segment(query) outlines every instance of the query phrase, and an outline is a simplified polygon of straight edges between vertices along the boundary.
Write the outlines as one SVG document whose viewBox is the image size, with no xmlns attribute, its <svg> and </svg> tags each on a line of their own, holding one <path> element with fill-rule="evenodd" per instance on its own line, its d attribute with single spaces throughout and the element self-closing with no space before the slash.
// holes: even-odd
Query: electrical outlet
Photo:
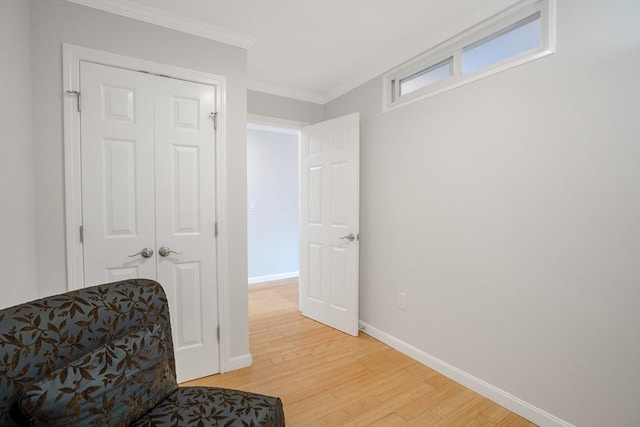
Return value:
<svg viewBox="0 0 640 427">
<path fill-rule="evenodd" d="M 404 292 L 398 292 L 398 308 L 402 310 L 406 310 L 407 309 L 406 300 L 407 294 Z"/>
</svg>

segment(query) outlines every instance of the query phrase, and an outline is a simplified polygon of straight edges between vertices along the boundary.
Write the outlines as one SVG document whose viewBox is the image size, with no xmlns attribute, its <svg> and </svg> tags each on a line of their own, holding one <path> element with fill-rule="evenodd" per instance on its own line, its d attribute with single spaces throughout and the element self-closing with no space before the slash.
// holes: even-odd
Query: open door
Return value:
<svg viewBox="0 0 640 427">
<path fill-rule="evenodd" d="M 354 336 L 358 336 L 359 274 L 359 114 L 355 113 L 304 128 L 301 133 L 300 153 L 300 309 L 303 315 Z"/>
</svg>

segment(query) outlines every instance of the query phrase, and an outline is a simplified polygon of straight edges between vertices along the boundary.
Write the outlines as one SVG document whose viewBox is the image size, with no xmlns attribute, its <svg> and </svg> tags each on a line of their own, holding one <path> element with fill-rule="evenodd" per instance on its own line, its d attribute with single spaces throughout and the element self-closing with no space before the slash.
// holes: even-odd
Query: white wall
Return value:
<svg viewBox="0 0 640 427">
<path fill-rule="evenodd" d="M 63 178 L 62 89 L 61 63 L 62 42 L 225 76 L 227 80 L 227 153 L 228 193 L 229 259 L 228 265 L 231 331 L 230 348 L 232 357 L 245 355 L 249 352 L 248 339 L 247 275 L 246 258 L 246 108 L 247 54 L 246 50 L 59 0 L 32 0 L 32 53 L 34 109 L 36 220 L 39 295 L 44 296 L 65 291 L 66 285 L 64 197 Z"/>
<path fill-rule="evenodd" d="M 32 122 L 30 44 L 30 3 L 19 0 L 0 0 L 0 89 L 0 272 L 0 309 L 37 298 L 36 269 L 36 260 L 34 180 Z"/>
<path fill-rule="evenodd" d="M 257 280 L 272 280 L 276 276 L 298 272 L 298 136 L 295 134 L 249 129 L 247 133 L 247 195 L 249 204 L 248 221 L 248 274 L 250 282 Z M 252 202 L 256 210 L 250 210 Z"/>
<path fill-rule="evenodd" d="M 356 111 L 361 112 L 361 320 L 577 426 L 640 426 L 640 167 L 640 1 L 571 1 L 559 0 L 558 5 L 558 53 L 383 115 L 379 77 L 325 106 L 327 119 Z M 397 291 L 407 292 L 408 310 L 397 310 Z"/>
<path fill-rule="evenodd" d="M 306 123 L 315 123 L 323 120 L 323 105 L 312 103 L 279 96 L 256 91 L 250 90 L 247 92 L 248 102 L 248 113 L 252 114 L 272 117 Z"/>
</svg>

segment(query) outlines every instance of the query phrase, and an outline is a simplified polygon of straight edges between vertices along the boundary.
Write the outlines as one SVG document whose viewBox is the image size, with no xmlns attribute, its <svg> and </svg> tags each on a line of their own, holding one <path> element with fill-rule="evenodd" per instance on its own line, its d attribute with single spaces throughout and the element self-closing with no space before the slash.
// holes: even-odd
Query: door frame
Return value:
<svg viewBox="0 0 640 427">
<path fill-rule="evenodd" d="M 115 67 L 164 75 L 168 77 L 216 86 L 217 124 L 215 153 L 216 157 L 216 219 L 218 226 L 218 235 L 216 240 L 217 254 L 217 282 L 220 365 L 220 373 L 226 372 L 233 368 L 230 358 L 229 329 L 229 287 L 228 272 L 229 268 L 227 206 L 226 139 L 226 77 L 135 58 L 64 43 L 62 52 L 63 58 L 63 114 L 65 190 L 67 290 L 83 289 L 83 247 L 80 230 L 82 219 L 80 120 L 77 103 L 82 104 L 82 93 L 76 98 L 74 91 L 80 91 L 80 62 L 85 61 Z"/>
<path fill-rule="evenodd" d="M 293 130 L 300 131 L 305 127 L 310 125 L 312 123 L 291 120 L 274 117 L 255 114 L 248 113 L 247 118 L 247 124 L 252 124 L 279 129 L 289 129 Z"/>
</svg>

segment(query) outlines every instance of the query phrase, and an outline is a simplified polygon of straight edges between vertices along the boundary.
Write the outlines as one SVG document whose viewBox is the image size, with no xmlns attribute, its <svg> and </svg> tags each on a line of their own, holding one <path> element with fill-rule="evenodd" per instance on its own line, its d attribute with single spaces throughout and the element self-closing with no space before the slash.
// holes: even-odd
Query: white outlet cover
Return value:
<svg viewBox="0 0 640 427">
<path fill-rule="evenodd" d="M 398 292 L 398 307 L 399 309 L 406 310 L 407 306 L 406 303 L 407 301 L 406 296 L 407 298 L 407 294 L 403 292 Z"/>
</svg>

